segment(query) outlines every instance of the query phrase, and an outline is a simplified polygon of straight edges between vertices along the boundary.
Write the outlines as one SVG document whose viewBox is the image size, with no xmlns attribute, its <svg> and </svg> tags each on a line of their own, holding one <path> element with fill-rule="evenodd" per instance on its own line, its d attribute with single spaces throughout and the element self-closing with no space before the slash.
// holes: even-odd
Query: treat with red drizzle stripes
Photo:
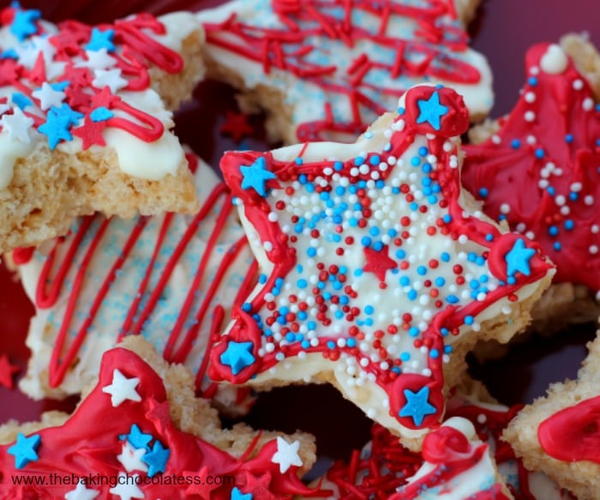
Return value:
<svg viewBox="0 0 600 500">
<path fill-rule="evenodd" d="M 557 267 L 554 287 L 536 316 L 580 316 L 584 320 L 593 320 L 600 313 L 600 309 L 591 298 L 600 291 L 600 211 L 596 208 L 600 197 L 600 104 L 595 100 L 593 88 L 584 75 L 583 69 L 600 62 L 600 55 L 577 49 L 572 58 L 565 51 L 561 45 L 545 43 L 533 46 L 526 54 L 527 81 L 513 110 L 494 124 L 485 141 L 481 142 L 481 128 L 472 133 L 478 143 L 464 147 L 467 153 L 462 179 L 467 189 L 483 202 L 485 213 L 499 220 L 506 220 L 512 228 L 536 240 Z M 584 42 L 571 35 L 570 45 L 576 48 Z M 587 292 L 576 287 L 591 290 L 590 305 L 584 308 Z"/>
<path fill-rule="evenodd" d="M 454 386 L 464 367 L 464 355 L 479 338 L 494 338 L 504 342 L 529 321 L 528 310 L 549 283 L 554 269 L 541 255 L 536 244 L 519 235 L 506 232 L 482 214 L 460 185 L 460 135 L 468 126 L 468 113 L 461 97 L 451 89 L 422 84 L 409 90 L 401 99 L 397 112 L 383 115 L 353 144 L 320 142 L 306 143 L 266 152 L 229 152 L 220 161 L 225 180 L 238 200 L 241 218 L 260 269 L 259 284 L 240 307 L 234 307 L 232 322 L 212 349 L 209 375 L 215 379 L 266 387 L 306 381 L 330 382 L 372 418 L 395 433 L 411 448 L 417 448 L 428 429 L 438 426 L 444 414 L 444 388 Z"/>
<path fill-rule="evenodd" d="M 154 214 L 168 211 L 192 212 L 197 206 L 192 183 L 182 147 L 173 133 L 172 110 L 191 94 L 194 85 L 205 73 L 201 53 L 204 33 L 191 13 L 179 12 L 156 18 L 148 14 L 138 14 L 113 23 L 91 26 L 75 21 L 64 21 L 57 25 L 42 20 L 40 11 L 23 9 L 16 2 L 0 11 L 0 192 L 0 251 L 36 244 L 66 232 L 74 217 L 100 211 L 108 215 L 131 217 L 137 213 Z"/>
<path fill-rule="evenodd" d="M 101 498 L 105 499 L 160 498 L 179 499 L 202 498 L 218 500 L 264 498 L 290 499 L 299 494 L 308 495 L 321 493 L 304 485 L 297 475 L 309 467 L 315 458 L 313 438 L 301 433 L 289 436 L 271 432 L 259 433 L 243 425 L 222 431 L 216 412 L 205 401 L 194 397 L 191 374 L 181 367 L 167 365 L 141 339 L 129 337 L 129 342 L 104 354 L 97 383 L 71 416 L 50 412 L 38 423 L 4 425 L 0 430 L 4 444 L 0 448 L 0 471 L 4 480 L 0 485 L 0 497 L 5 498 L 64 498 L 68 500 Z M 18 482 L 17 477 L 53 477 L 55 481 Z"/>
<path fill-rule="evenodd" d="M 511 423 L 504 434 L 504 438 L 510 443 L 528 468 L 544 472 L 563 487 L 571 491 L 580 500 L 597 500 L 600 486 L 600 393 L 598 382 L 598 372 L 600 364 L 600 331 L 596 340 L 588 345 L 589 353 L 579 373 L 577 381 L 568 381 L 551 385 L 546 396 L 525 407 Z"/>
<path fill-rule="evenodd" d="M 374 424 L 371 431 L 372 439 L 361 451 L 355 450 L 347 462 L 338 460 L 322 478 L 313 483 L 334 492 L 329 498 L 346 499 L 360 498 L 387 499 L 412 481 L 428 455 L 430 463 L 449 465 L 450 475 L 429 476 L 427 489 L 420 492 L 422 496 L 417 498 L 437 498 L 440 493 L 454 496 L 442 497 L 458 499 L 470 498 L 477 493 L 481 494 L 480 498 L 495 498 L 492 494 L 501 491 L 504 495 L 508 491 L 514 500 L 572 500 L 569 494 L 560 490 L 548 477 L 541 473 L 527 471 L 515 457 L 509 445 L 501 440 L 501 434 L 520 407 L 507 408 L 494 402 L 484 391 L 482 395 L 481 385 L 470 381 L 471 388 L 462 385 L 458 393 L 449 400 L 447 413 L 450 417 L 466 419 L 474 426 L 477 434 L 470 432 L 468 438 L 471 444 L 471 462 L 466 470 L 458 469 L 452 466 L 452 462 L 462 461 L 465 457 L 452 453 L 453 439 L 448 440 L 446 445 L 442 438 L 449 432 L 462 441 L 453 431 L 446 431 L 434 438 L 428 438 L 432 445 L 421 454 L 412 452 L 401 445 L 396 437 L 378 424 Z M 475 451 L 483 445 L 489 449 L 484 453 Z M 406 495 L 399 498 L 412 498 L 411 492 L 405 490 Z M 496 487 L 501 481 L 506 485 L 506 489 Z M 467 490 L 461 490 L 461 483 L 467 486 Z M 431 457 L 437 449 L 437 458 Z"/>
<path fill-rule="evenodd" d="M 484 57 L 469 48 L 465 26 L 478 0 L 393 0 L 384 2 L 371 0 L 237 0 L 197 14 L 207 33 L 205 49 L 210 75 L 230 82 L 243 93 L 242 101 L 248 109 L 263 108 L 268 112 L 267 128 L 271 136 L 290 144 L 300 141 L 357 136 L 380 114 L 393 110 L 401 94 L 415 84 L 431 81 L 447 84 L 462 93 L 473 117 L 484 117 L 492 106 L 491 72 Z"/>
<path fill-rule="evenodd" d="M 210 167 L 190 153 L 187 160 L 194 171 L 196 190 L 202 205 L 195 215 L 170 214 L 127 220 L 97 216 L 78 219 L 67 236 L 48 242 L 38 249 L 22 249 L 12 254 L 26 292 L 36 307 L 26 341 L 31 351 L 28 369 L 19 386 L 33 398 L 64 396 L 77 393 L 96 376 L 102 353 L 128 335 L 142 335 L 171 362 L 184 363 L 197 377 L 197 387 L 207 397 L 216 397 L 227 409 L 243 411 L 248 402 L 248 390 L 235 391 L 217 387 L 206 378 L 207 350 L 211 337 L 227 324 L 232 303 L 241 304 L 244 296 L 256 283 L 256 266 L 227 188 L 218 179 Z"/>
</svg>

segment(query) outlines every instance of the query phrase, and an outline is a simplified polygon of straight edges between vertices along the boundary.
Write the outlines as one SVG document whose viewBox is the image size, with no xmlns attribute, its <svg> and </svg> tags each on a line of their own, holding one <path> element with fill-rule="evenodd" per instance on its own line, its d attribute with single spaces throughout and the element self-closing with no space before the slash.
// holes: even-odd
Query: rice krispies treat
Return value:
<svg viewBox="0 0 600 500">
<path fill-rule="evenodd" d="M 527 55 L 527 83 L 514 110 L 507 116 L 471 129 L 469 135 L 473 146 L 466 146 L 467 156 L 462 180 L 476 197 L 482 200 L 487 214 L 508 221 L 513 228 L 537 239 L 558 268 L 555 281 L 533 310 L 534 327 L 541 332 L 557 331 L 570 323 L 594 321 L 600 313 L 600 305 L 597 294 L 600 289 L 600 217 L 595 205 L 598 201 L 600 180 L 597 169 L 600 139 L 600 107 L 593 97 L 600 95 L 600 54 L 583 36 L 571 34 L 562 37 L 559 45 L 542 44 L 532 47 Z"/>
<path fill-rule="evenodd" d="M 393 110 L 401 94 L 415 84 L 430 81 L 447 84 L 463 94 L 473 120 L 485 117 L 493 104 L 492 75 L 485 58 L 469 48 L 465 27 L 479 0 L 393 0 L 384 4 L 370 1 L 347 2 L 340 0 L 326 3 L 310 0 L 292 2 L 264 0 L 237 0 L 197 14 L 207 33 L 207 42 L 204 48 L 209 76 L 226 81 L 241 91 L 240 105 L 247 111 L 267 110 L 267 129 L 272 139 L 291 144 L 304 140 L 354 138 L 382 113 Z"/>
<path fill-rule="evenodd" d="M 142 483 L 114 485 L 100 484 L 77 485 L 73 483 L 50 486 L 51 492 L 44 486 L 24 486 L 5 479 L 0 486 L 3 498 L 22 498 L 26 496 L 79 498 L 77 494 L 115 495 L 124 498 L 188 498 L 195 494 L 212 499 L 235 498 L 235 491 L 260 495 L 267 491 L 283 499 L 299 493 L 309 494 L 311 490 L 300 482 L 298 474 L 308 469 L 315 460 L 314 439 L 300 432 L 289 436 L 273 432 L 256 432 L 245 426 L 236 426 L 229 430 L 222 430 L 215 410 L 205 400 L 194 397 L 192 374 L 182 365 L 169 365 L 141 337 L 129 336 L 120 346 L 105 353 L 97 384 L 84 393 L 82 401 L 71 416 L 62 416 L 56 412 L 44 416 L 38 430 L 35 424 L 9 424 L 0 428 L 0 435 L 5 443 L 0 449 L 0 468 L 4 478 L 17 474 L 42 475 L 49 474 L 87 476 L 90 472 L 115 479 L 124 475 L 141 479 Z M 206 478 L 217 476 L 228 476 L 229 481 L 214 481 L 212 487 L 206 487 Z M 191 480 L 182 485 L 167 481 L 169 476 L 187 477 Z M 44 423 L 59 426 L 41 428 Z M 15 445 L 6 443 L 16 439 Z M 25 438 L 24 432 L 33 433 Z M 198 483 L 194 478 L 205 480 Z"/>
<path fill-rule="evenodd" d="M 189 96 L 195 84 L 205 74 L 200 48 L 204 41 L 204 32 L 190 13 L 180 12 L 155 18 L 145 13 L 114 22 L 91 27 L 75 21 L 66 21 L 57 25 L 41 20 L 39 11 L 23 9 L 14 4 L 0 13 L 0 165 L 0 251 L 33 245 L 66 232 L 74 217 L 100 211 L 107 215 L 131 217 L 137 213 L 152 214 L 168 211 L 191 212 L 197 207 L 193 185 L 181 145 L 173 133 L 172 109 Z"/>
<path fill-rule="evenodd" d="M 563 487 L 571 491 L 579 500 L 596 500 L 600 498 L 600 457 L 598 453 L 598 433 L 597 416 L 600 409 L 600 393 L 598 381 L 598 368 L 600 364 L 600 335 L 596 340 L 588 344 L 589 353 L 580 370 L 576 381 L 568 380 L 564 382 L 551 385 L 546 396 L 538 399 L 532 404 L 525 407 L 511 423 L 502 436 L 508 441 L 529 469 L 542 471 Z"/>
<path fill-rule="evenodd" d="M 501 228 L 482 214 L 477 204 L 459 186 L 461 155 L 459 135 L 468 127 L 468 113 L 460 96 L 450 89 L 424 85 L 411 88 L 400 101 L 397 113 L 383 115 L 353 144 L 318 142 L 301 144 L 266 152 L 227 152 L 220 163 L 226 182 L 239 200 L 240 216 L 260 268 L 259 284 L 241 306 L 233 309 L 233 320 L 211 352 L 209 374 L 213 379 L 249 384 L 260 388 L 313 381 L 332 383 L 370 417 L 399 436 L 410 448 L 417 449 L 427 430 L 440 424 L 443 416 L 445 388 L 455 386 L 465 369 L 464 356 L 478 339 L 494 338 L 506 342 L 529 321 L 529 309 L 549 284 L 554 270 L 542 256 L 534 243 Z"/>
<path fill-rule="evenodd" d="M 196 388 L 229 413 L 244 413 L 252 400 L 249 389 L 233 388 L 213 383 L 205 376 L 207 353 L 213 335 L 228 323 L 232 304 L 239 303 L 256 282 L 256 263 L 250 250 L 228 190 L 209 166 L 192 154 L 187 154 L 201 208 L 193 215 L 171 214 L 127 220 L 97 216 L 78 219 L 67 236 L 48 241 L 36 250 L 14 251 L 11 259 L 27 294 L 35 307 L 26 342 L 31 352 L 26 375 L 20 382 L 21 389 L 35 399 L 47 397 L 60 398 L 77 393 L 96 376 L 103 352 L 117 344 L 124 335 L 140 334 L 169 360 L 185 364 L 196 376 Z"/>
</svg>

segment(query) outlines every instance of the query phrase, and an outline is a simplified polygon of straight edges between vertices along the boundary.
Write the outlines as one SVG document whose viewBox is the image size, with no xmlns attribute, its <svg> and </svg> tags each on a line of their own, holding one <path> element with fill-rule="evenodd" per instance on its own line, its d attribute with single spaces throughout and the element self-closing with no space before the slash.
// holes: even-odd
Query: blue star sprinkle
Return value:
<svg viewBox="0 0 600 500">
<path fill-rule="evenodd" d="M 512 248 L 505 256 L 505 261 L 507 265 L 507 276 L 513 276 L 516 272 L 520 272 L 528 277 L 531 272 L 529 263 L 535 254 L 535 250 L 527 247 L 523 239 L 517 239 Z"/>
<path fill-rule="evenodd" d="M 425 416 L 435 414 L 437 410 L 434 406 L 429 403 L 429 395 L 430 391 L 429 387 L 423 387 L 417 393 L 407 389 L 403 391 L 406 400 L 406 404 L 402 408 L 399 414 L 402 417 L 411 417 L 415 426 L 421 426 Z"/>
<path fill-rule="evenodd" d="M 253 498 L 253 494 L 251 493 L 244 494 L 239 488 L 235 487 L 231 490 L 231 493 L 230 500 L 252 500 Z"/>
<path fill-rule="evenodd" d="M 34 10 L 16 10 L 12 23 L 10 27 L 10 31 L 19 41 L 23 41 L 32 35 L 36 34 L 38 30 L 36 23 L 41 17 L 41 12 L 38 10 L 32 9 Z"/>
<path fill-rule="evenodd" d="M 98 107 L 93 110 L 90 114 L 91 120 L 95 122 L 99 122 L 108 120 L 114 116 L 114 113 L 105 107 Z"/>
<path fill-rule="evenodd" d="M 110 29 L 103 31 L 97 28 L 93 28 L 92 31 L 90 40 L 85 47 L 86 50 L 91 51 L 98 51 L 105 48 L 108 52 L 115 52 L 115 46 L 113 42 L 115 31 Z"/>
<path fill-rule="evenodd" d="M 427 100 L 418 100 L 417 102 L 419 109 L 419 115 L 417 119 L 418 124 L 427 122 L 436 130 L 440 130 L 441 126 L 441 117 L 445 115 L 448 111 L 448 107 L 440 105 L 439 94 L 437 91 L 432 93 L 431 97 Z"/>
<path fill-rule="evenodd" d="M 38 128 L 39 132 L 47 136 L 49 145 L 52 150 L 63 140 L 70 141 L 73 139 L 70 129 L 72 126 L 77 125 L 84 115 L 75 111 L 67 104 L 63 103 L 60 107 L 52 106 L 49 111 L 47 117 L 47 121 Z"/>
<path fill-rule="evenodd" d="M 47 121 L 37 128 L 39 132 L 47 136 L 49 146 L 53 151 L 62 140 L 69 141 L 73 138 L 69 130 L 70 124 L 68 117 L 54 113 L 49 113 L 47 116 Z"/>
<path fill-rule="evenodd" d="M 270 179 L 275 179 L 276 175 L 266 169 L 266 161 L 264 157 L 259 157 L 251 166 L 241 166 L 240 171 L 243 177 L 241 187 L 245 190 L 252 188 L 262 197 L 266 196 L 266 181 Z"/>
<path fill-rule="evenodd" d="M 163 473 L 166 469 L 166 465 L 170 455 L 170 450 L 166 448 L 157 440 L 153 445 L 152 450 L 148 452 L 142 457 L 142 461 L 148 465 L 148 477 L 152 477 L 159 473 Z"/>
<path fill-rule="evenodd" d="M 15 468 L 20 469 L 29 463 L 38 460 L 37 450 L 41 443 L 41 436 L 36 434 L 29 437 L 26 437 L 23 433 L 19 433 L 15 444 L 8 448 L 7 452 L 15 457 Z"/>
<path fill-rule="evenodd" d="M 244 368 L 251 365 L 255 362 L 255 358 L 252 352 L 253 346 L 253 342 L 243 342 L 229 341 L 226 350 L 220 355 L 220 361 L 225 365 L 230 366 L 233 374 L 236 375 Z"/>
<path fill-rule="evenodd" d="M 129 434 L 119 436 L 122 440 L 126 439 L 135 449 L 139 449 L 144 448 L 149 451 L 150 449 L 149 444 L 153 437 L 151 434 L 147 434 L 143 433 L 137 424 L 133 424 L 130 429 Z"/>
</svg>

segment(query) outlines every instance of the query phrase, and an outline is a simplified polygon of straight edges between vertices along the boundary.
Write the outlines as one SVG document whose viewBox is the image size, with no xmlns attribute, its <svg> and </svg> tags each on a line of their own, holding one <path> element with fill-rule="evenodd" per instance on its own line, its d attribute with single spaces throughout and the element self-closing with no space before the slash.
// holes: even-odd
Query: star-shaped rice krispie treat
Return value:
<svg viewBox="0 0 600 500">
<path fill-rule="evenodd" d="M 464 370 L 464 354 L 480 339 L 496 339 L 504 343 L 529 322 L 529 310 L 549 283 L 554 271 L 535 243 L 508 231 L 487 218 L 460 184 L 461 150 L 459 136 L 468 128 L 468 113 L 461 97 L 451 89 L 423 84 L 407 91 L 396 112 L 381 116 L 354 144 L 323 142 L 306 143 L 266 152 L 229 152 L 221 160 L 221 170 L 239 205 L 241 219 L 260 268 L 259 284 L 234 312 L 232 322 L 212 349 L 209 373 L 214 379 L 267 387 L 303 382 L 331 382 L 372 418 L 401 437 L 408 446 L 417 449 L 424 434 L 441 423 L 445 408 L 444 388 L 454 386 Z"/>
</svg>

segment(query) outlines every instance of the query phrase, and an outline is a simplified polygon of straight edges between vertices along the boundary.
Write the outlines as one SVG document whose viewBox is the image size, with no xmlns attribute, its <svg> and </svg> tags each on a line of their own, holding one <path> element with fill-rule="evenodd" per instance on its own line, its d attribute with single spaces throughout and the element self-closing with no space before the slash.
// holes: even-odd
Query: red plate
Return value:
<svg viewBox="0 0 600 500">
<path fill-rule="evenodd" d="M 596 44 L 600 44 L 600 17 L 596 0 L 575 0 L 570 3 L 559 0 L 487 0 L 484 4 L 472 26 L 473 46 L 488 57 L 495 76 L 496 103 L 493 116 L 509 111 L 524 80 L 523 59 L 525 51 L 531 44 L 543 41 L 554 41 L 569 31 L 588 31 Z M 278 389 L 261 396 L 246 421 L 257 428 L 275 428 L 285 431 L 306 430 L 317 435 L 320 451 L 324 456 L 345 457 L 352 448 L 360 448 L 368 438 L 369 422 L 356 407 L 342 399 L 336 391 L 328 387 L 309 386 Z M 585 355 L 585 343 L 594 336 L 594 324 L 564 332 L 549 340 L 534 339 L 513 349 L 504 359 L 481 366 L 474 366 L 474 373 L 487 383 L 492 393 L 504 403 L 527 402 L 544 393 L 548 383 L 575 376 L 579 363 Z M 232 89 L 214 82 L 205 82 L 195 91 L 195 100 L 177 115 L 177 131 L 182 141 L 191 145 L 199 155 L 216 166 L 223 151 L 240 146 L 219 131 L 228 111 L 237 110 Z M 27 8 L 40 8 L 47 19 L 58 20 L 73 17 L 88 22 L 106 21 L 141 10 L 160 13 L 183 8 L 198 9 L 222 3 L 218 0 L 106 0 L 102 2 L 79 0 L 23 0 Z M 26 367 L 28 351 L 24 345 L 28 322 L 33 310 L 20 286 L 6 269 L 0 267 L 0 314 L 3 320 L 0 350 L 19 366 L 21 376 Z M 0 387 L 0 423 L 15 418 L 22 421 L 36 419 L 42 411 L 55 408 L 70 409 L 76 402 L 33 401 L 16 390 Z M 259 130 L 252 138 L 244 140 L 243 145 L 254 149 L 267 149 L 260 128 L 260 117 L 252 117 L 252 124 Z M 9 1 L 0 1 L 0 6 L 8 5 Z"/>
</svg>

